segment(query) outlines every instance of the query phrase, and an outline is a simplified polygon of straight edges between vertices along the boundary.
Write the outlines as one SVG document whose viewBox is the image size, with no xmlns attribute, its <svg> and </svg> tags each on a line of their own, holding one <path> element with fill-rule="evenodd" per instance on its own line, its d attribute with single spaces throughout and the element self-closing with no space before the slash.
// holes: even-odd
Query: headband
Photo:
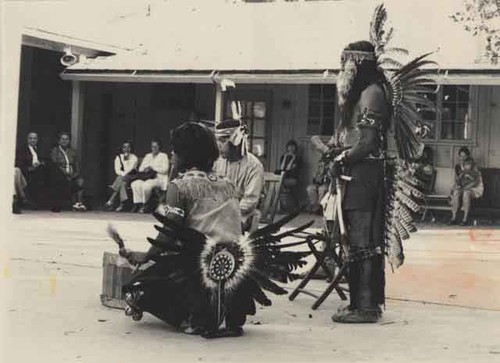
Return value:
<svg viewBox="0 0 500 363">
<path fill-rule="evenodd" d="M 358 60 L 370 60 L 374 61 L 376 60 L 376 56 L 374 52 L 361 51 L 351 50 L 344 50 L 342 53 L 342 57 L 343 59 L 348 58 Z"/>
<path fill-rule="evenodd" d="M 241 126 L 235 126 L 237 127 L 232 127 L 221 129 L 215 129 L 215 133 L 216 137 L 228 136 L 232 136 L 232 134 Z"/>
<path fill-rule="evenodd" d="M 241 152 L 243 156 L 247 154 L 248 150 L 248 129 L 246 125 L 239 125 L 237 126 L 220 129 L 216 127 L 215 132 L 216 137 L 220 137 L 229 136 L 229 140 L 233 145 L 237 146 L 241 145 Z"/>
</svg>

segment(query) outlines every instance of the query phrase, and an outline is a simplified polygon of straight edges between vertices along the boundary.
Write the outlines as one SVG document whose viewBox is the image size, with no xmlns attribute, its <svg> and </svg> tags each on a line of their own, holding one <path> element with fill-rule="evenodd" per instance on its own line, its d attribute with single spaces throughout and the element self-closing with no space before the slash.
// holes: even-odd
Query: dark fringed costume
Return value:
<svg viewBox="0 0 500 363">
<path fill-rule="evenodd" d="M 417 230 L 413 224 L 413 213 L 419 210 L 418 199 L 424 197 L 416 166 L 412 163 L 424 147 L 419 140 L 427 128 L 418 108 L 434 109 L 434 105 L 421 94 L 430 90 L 424 86 L 434 82 L 428 76 L 436 71 L 422 67 L 434 63 L 427 60 L 427 54 L 417 58 L 404 66 L 387 56 L 392 51 L 407 52 L 397 48 L 386 48 L 392 36 L 392 28 L 387 32 L 384 28 L 387 16 L 384 6 L 380 5 L 376 10 L 371 24 L 370 41 L 373 51 L 363 51 L 346 48 L 342 54 L 343 70 L 349 67 L 354 77 L 363 77 L 364 73 L 356 74 L 361 69 L 366 69 L 366 62 L 373 62 L 372 81 L 363 81 L 356 83 L 364 85 L 359 91 L 358 98 L 349 100 L 352 104 L 340 132 L 336 136 L 338 150 L 346 150 L 333 161 L 332 173 L 351 175 L 352 180 L 346 183 L 343 205 L 348 234 L 349 265 L 348 274 L 350 306 L 332 317 L 334 321 L 346 323 L 375 322 L 380 316 L 385 297 L 384 254 L 392 267 L 399 267 L 404 261 L 402 241 Z M 394 130 L 398 157 L 389 157 L 387 145 L 387 134 L 391 125 Z M 385 70 L 384 65 L 397 70 L 391 72 Z"/>
<path fill-rule="evenodd" d="M 279 233 L 279 229 L 295 216 L 289 216 L 274 224 L 261 229 L 248 236 L 242 236 L 241 229 L 239 207 L 233 186 L 226 180 L 209 173 L 197 171 L 189 171 L 169 184 L 166 199 L 165 215 L 154 214 L 161 224 L 154 227 L 160 232 L 156 239 L 148 238 L 149 242 L 156 248 L 157 252 L 152 258 L 155 263 L 150 267 L 136 274 L 130 283 L 123 287 L 128 305 L 126 313 L 138 321 L 146 311 L 179 329 L 184 321 L 200 329 L 200 333 L 208 338 L 222 336 L 229 331 L 232 336 L 241 334 L 247 316 L 256 314 L 256 302 L 268 307 L 271 302 L 263 290 L 278 294 L 287 294 L 286 290 L 276 284 L 273 280 L 284 283 L 295 278 L 293 270 L 305 263 L 303 259 L 308 253 L 283 250 L 289 245 L 279 244 L 289 233 Z M 297 230 L 303 230 L 311 225 L 307 224 Z M 303 242 L 295 240 L 292 245 Z M 115 231 L 114 239 L 119 240 Z M 225 329 L 220 328 L 225 321 Z"/>
</svg>

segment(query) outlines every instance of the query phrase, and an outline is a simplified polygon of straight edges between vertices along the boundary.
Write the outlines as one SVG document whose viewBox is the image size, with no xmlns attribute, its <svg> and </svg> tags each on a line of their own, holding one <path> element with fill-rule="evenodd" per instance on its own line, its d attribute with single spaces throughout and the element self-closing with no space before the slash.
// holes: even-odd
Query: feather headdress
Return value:
<svg viewBox="0 0 500 363">
<path fill-rule="evenodd" d="M 416 229 L 413 223 L 413 214 L 420 210 L 419 202 L 424 196 L 422 190 L 424 185 L 419 179 L 418 168 L 414 161 L 419 157 L 423 147 L 421 139 L 430 126 L 422 117 L 421 109 L 435 111 L 435 105 L 426 97 L 426 93 L 433 92 L 431 87 L 435 82 L 432 76 L 437 73 L 436 69 L 430 68 L 436 63 L 428 59 L 431 53 L 424 54 L 403 65 L 391 56 L 396 53 L 408 55 L 408 51 L 401 48 L 388 46 L 394 34 L 393 27 L 386 27 L 387 17 L 387 12 L 383 3 L 375 9 L 370 26 L 370 40 L 374 47 L 375 56 L 378 67 L 383 70 L 386 80 L 386 94 L 392 110 L 391 121 L 397 148 L 397 158 L 390 159 L 386 157 L 385 168 L 387 201 L 385 240 L 388 259 L 392 267 L 398 267 L 403 264 L 404 258 L 402 240 L 408 239 Z"/>
<path fill-rule="evenodd" d="M 431 126 L 424 120 L 420 111 L 425 110 L 435 111 L 435 104 L 424 96 L 433 91 L 429 86 L 435 85 L 435 80 L 431 77 L 438 72 L 429 66 L 437 64 L 427 58 L 433 53 L 428 53 L 418 57 L 404 65 L 391 56 L 396 53 L 408 55 L 408 51 L 402 48 L 388 46 L 394 34 L 393 27 L 386 27 L 387 13 L 385 7 L 382 3 L 376 7 L 370 26 L 370 42 L 374 45 L 377 64 L 383 71 L 386 77 L 386 92 L 393 110 L 392 118 L 399 159 L 408 160 L 417 158 L 422 149 L 421 144 L 422 132 Z"/>
</svg>

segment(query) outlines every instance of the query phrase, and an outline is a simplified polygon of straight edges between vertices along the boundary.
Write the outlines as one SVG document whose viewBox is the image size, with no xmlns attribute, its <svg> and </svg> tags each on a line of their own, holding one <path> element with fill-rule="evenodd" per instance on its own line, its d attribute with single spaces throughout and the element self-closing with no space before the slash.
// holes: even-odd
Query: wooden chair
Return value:
<svg viewBox="0 0 500 363">
<path fill-rule="evenodd" d="M 261 200 L 260 207 L 261 215 L 260 222 L 268 224 L 273 223 L 275 218 L 278 206 L 280 194 L 282 188 L 284 172 L 278 175 L 274 173 L 268 172 L 264 172 L 264 178 L 263 197 Z"/>
</svg>

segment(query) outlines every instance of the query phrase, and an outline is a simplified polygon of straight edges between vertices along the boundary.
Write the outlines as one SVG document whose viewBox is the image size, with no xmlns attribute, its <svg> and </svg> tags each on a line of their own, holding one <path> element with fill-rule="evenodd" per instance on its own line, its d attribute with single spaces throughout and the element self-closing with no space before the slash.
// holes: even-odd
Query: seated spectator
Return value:
<svg viewBox="0 0 500 363">
<path fill-rule="evenodd" d="M 469 147 L 464 146 L 459 149 L 459 154 L 458 152 L 459 159 L 459 163 L 455 165 L 455 169 L 454 167 L 456 178 L 464 169 L 464 165 L 466 160 L 472 157 L 471 152 L 468 148 Z"/>
<path fill-rule="evenodd" d="M 120 203 L 116 210 L 118 212 L 125 211 L 127 200 L 129 199 L 127 191 L 130 181 L 130 173 L 136 170 L 138 161 L 137 157 L 132 152 L 132 143 L 127 141 L 123 143 L 121 150 L 115 158 L 114 163 L 114 168 L 116 176 L 115 180 L 111 186 L 113 193 L 107 202 L 105 206 L 108 210 L 112 210 L 114 206 L 116 198 L 119 196 Z"/>
<path fill-rule="evenodd" d="M 322 156 L 319 161 L 316 171 L 311 184 L 307 187 L 307 191 L 309 202 L 309 206 L 308 210 L 313 213 L 320 214 L 322 211 L 322 207 L 320 203 L 327 191 L 329 186 L 329 180 L 327 176 L 327 166 L 328 162 L 323 156 L 329 151 L 329 147 L 333 144 L 333 138 L 326 146 L 321 140 L 319 136 L 312 136 L 311 141 L 312 145 L 317 151 L 321 152 Z"/>
<path fill-rule="evenodd" d="M 80 173 L 78 158 L 76 151 L 70 147 L 70 143 L 71 139 L 69 133 L 64 132 L 59 135 L 58 145 L 51 150 L 50 157 L 50 182 L 52 209 L 53 212 L 59 212 L 67 201 L 73 203 L 72 209 L 76 211 L 86 211 L 86 207 L 83 202 L 84 186 L 84 181 Z"/>
<path fill-rule="evenodd" d="M 34 132 L 30 132 L 27 137 L 27 143 L 16 152 L 16 165 L 21 171 L 27 183 L 26 194 L 28 204 L 35 209 L 42 204 L 47 181 L 47 168 L 38 148 L 38 134 Z"/>
<path fill-rule="evenodd" d="M 170 167 L 169 176 L 169 181 L 172 181 L 178 177 L 179 177 L 179 173 L 178 169 L 177 164 L 173 162 L 174 160 L 174 155 L 173 151 L 169 153 L 169 157 L 172 162 Z"/>
<path fill-rule="evenodd" d="M 161 190 L 166 190 L 169 178 L 168 179 L 169 167 L 169 159 L 166 153 L 161 152 L 161 144 L 159 140 L 153 139 L 151 142 L 151 153 L 148 153 L 144 158 L 137 174 L 132 176 L 133 182 L 132 180 L 131 186 L 133 194 L 133 200 L 134 206 L 132 211 L 135 212 L 145 213 L 150 212 L 150 207 L 146 205 L 151 196 L 153 189 L 157 188 L 161 188 Z"/>
<path fill-rule="evenodd" d="M 307 192 L 309 204 L 308 207 L 308 211 L 315 214 L 321 214 L 322 210 L 321 201 L 325 195 L 328 189 L 328 183 L 326 177 L 326 163 L 324 159 L 320 159 L 318 165 L 316 172 L 313 177 L 311 184 L 307 186 Z"/>
<path fill-rule="evenodd" d="M 426 184 L 426 191 L 431 192 L 432 187 L 431 182 L 432 184 L 432 177 L 434 173 L 433 152 L 431 148 L 427 146 L 425 146 L 422 151 L 422 155 L 418 161 L 417 159 L 418 166 L 418 170 L 420 173 L 421 180 Z"/>
<path fill-rule="evenodd" d="M 20 214 L 22 205 L 25 203 L 26 196 L 25 195 L 25 190 L 27 183 L 20 169 L 15 166 L 14 172 L 15 170 L 14 177 L 14 191 L 12 211 L 15 214 Z"/>
<path fill-rule="evenodd" d="M 319 136 L 313 136 L 311 139 L 311 143 L 314 149 L 321 153 L 321 157 L 318 163 L 318 165 L 311 184 L 307 188 L 307 192 L 309 200 L 309 211 L 313 213 L 323 215 L 323 206 L 322 204 L 330 186 L 330 178 L 328 174 L 328 168 L 331 157 L 329 153 L 335 146 L 335 136 L 331 137 L 327 144 L 324 143 Z M 326 254 L 324 262 L 332 272 L 337 268 L 333 253 L 335 247 L 334 238 L 322 242 L 322 249 Z M 313 277 L 316 279 L 327 279 L 327 274 L 322 267 L 317 270 Z M 333 222 L 325 219 L 326 225 L 331 234 L 333 232 Z"/>
<path fill-rule="evenodd" d="M 461 225 L 468 225 L 469 221 L 468 217 L 470 212 L 472 199 L 480 198 L 483 194 L 484 188 L 482 177 L 480 171 L 476 166 L 468 148 L 462 147 L 459 152 L 460 163 L 455 166 L 455 183 L 452 189 L 451 195 L 452 215 L 449 225 L 457 224 L 457 215 L 461 205 L 464 213 Z"/>
<path fill-rule="evenodd" d="M 298 154 L 298 145 L 294 140 L 290 140 L 286 145 L 286 153 L 281 156 L 279 167 L 276 171 L 277 174 L 284 172 L 283 184 L 287 197 L 292 199 L 281 203 L 287 205 L 281 207 L 287 210 L 292 209 L 298 205 L 296 188 L 298 184 L 300 175 L 301 160 Z"/>
<path fill-rule="evenodd" d="M 263 166 L 259 159 L 247 150 L 247 141 L 248 136 L 246 127 L 238 120 L 229 119 L 217 124 L 215 130 L 215 134 L 220 152 L 220 158 L 215 162 L 214 169 L 218 176 L 227 178 L 235 186 L 242 219 L 242 228 L 243 232 L 248 232 L 257 227 L 260 213 L 257 209 L 264 185 L 264 171 Z"/>
</svg>

